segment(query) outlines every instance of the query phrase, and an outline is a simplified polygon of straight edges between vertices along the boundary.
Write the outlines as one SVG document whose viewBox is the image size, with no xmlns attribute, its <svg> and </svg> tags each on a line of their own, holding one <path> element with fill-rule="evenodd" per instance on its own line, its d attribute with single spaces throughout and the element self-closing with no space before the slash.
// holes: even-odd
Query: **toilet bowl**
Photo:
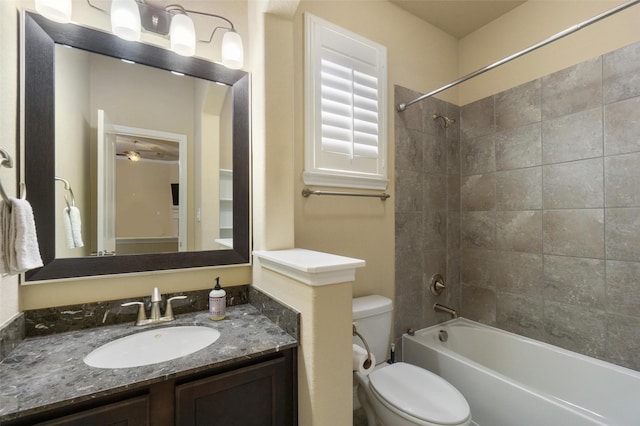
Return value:
<svg viewBox="0 0 640 426">
<path fill-rule="evenodd" d="M 437 375 L 420 367 L 402 362 L 389 364 L 385 361 L 390 340 L 392 303 L 390 299 L 375 295 L 353 299 L 353 320 L 359 332 L 367 342 L 376 360 L 381 361 L 369 375 L 354 371 L 354 379 L 357 386 L 357 397 L 367 416 L 368 426 L 465 426 L 471 424 L 471 415 L 469 406 L 463 395 L 452 385 Z M 354 343 L 363 345 L 359 338 L 354 338 Z"/>
</svg>

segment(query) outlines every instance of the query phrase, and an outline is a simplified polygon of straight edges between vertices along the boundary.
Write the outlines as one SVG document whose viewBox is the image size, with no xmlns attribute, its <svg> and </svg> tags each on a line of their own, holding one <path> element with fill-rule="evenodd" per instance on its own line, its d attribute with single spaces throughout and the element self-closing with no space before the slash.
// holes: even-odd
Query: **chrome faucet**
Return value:
<svg viewBox="0 0 640 426">
<path fill-rule="evenodd" d="M 162 297 L 158 288 L 157 287 L 153 289 L 151 300 L 151 307 L 150 318 L 147 318 L 144 305 L 144 302 L 139 302 L 137 301 L 124 303 L 120 305 L 124 307 L 135 305 L 138 305 L 138 313 L 135 325 L 138 326 L 173 321 L 175 318 L 172 308 L 172 300 L 184 299 L 188 296 L 183 295 L 181 296 L 176 296 L 168 299 L 166 304 L 165 315 L 161 317 L 160 310 L 160 305 L 162 301 Z"/>
<path fill-rule="evenodd" d="M 458 316 L 456 310 L 440 304 L 438 303 L 433 304 L 433 309 L 437 312 L 443 312 L 451 315 L 453 319 L 457 318 Z"/>
</svg>

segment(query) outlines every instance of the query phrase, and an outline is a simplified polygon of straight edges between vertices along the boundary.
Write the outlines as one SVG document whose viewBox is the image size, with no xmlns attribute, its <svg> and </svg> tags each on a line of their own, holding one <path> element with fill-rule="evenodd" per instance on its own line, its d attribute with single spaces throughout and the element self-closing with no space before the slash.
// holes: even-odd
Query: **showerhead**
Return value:
<svg viewBox="0 0 640 426">
<path fill-rule="evenodd" d="M 433 114 L 433 120 L 439 119 L 442 119 L 443 121 L 444 128 L 447 128 L 453 125 L 456 121 L 456 120 L 442 115 L 437 113 Z"/>
</svg>

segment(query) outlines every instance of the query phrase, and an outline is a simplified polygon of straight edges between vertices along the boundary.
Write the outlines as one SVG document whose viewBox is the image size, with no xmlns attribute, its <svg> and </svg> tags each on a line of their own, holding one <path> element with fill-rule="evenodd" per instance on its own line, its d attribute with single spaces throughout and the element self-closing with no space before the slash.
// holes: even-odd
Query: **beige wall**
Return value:
<svg viewBox="0 0 640 426">
<path fill-rule="evenodd" d="M 636 5 L 626 10 L 583 29 L 575 33 L 460 85 L 458 105 L 463 105 L 543 76 L 640 40 L 638 25 L 640 21 L 640 6 Z M 530 0 L 495 21 L 461 40 L 459 46 L 459 75 L 465 75 L 541 41 L 567 28 L 571 27 L 614 7 L 624 2 L 618 1 L 566 1 Z M 406 86 L 416 90 L 420 88 Z"/>
<path fill-rule="evenodd" d="M 294 34 L 295 105 L 294 186 L 295 218 L 295 246 L 327 252 L 366 260 L 367 266 L 357 272 L 354 292 L 356 296 L 374 293 L 394 297 L 394 143 L 394 103 L 393 88 L 396 84 L 425 91 L 448 82 L 457 72 L 457 41 L 452 37 L 387 2 L 381 1 L 367 2 L 365 6 L 361 1 L 342 2 L 302 1 L 295 17 Z M 334 197 L 317 197 L 304 198 L 300 195 L 304 186 L 301 177 L 304 165 L 303 70 L 303 13 L 307 11 L 317 16 L 386 46 L 388 66 L 388 143 L 389 185 L 387 191 L 392 197 L 384 202 L 376 198 Z M 455 90 L 448 97 L 454 100 Z"/>
</svg>

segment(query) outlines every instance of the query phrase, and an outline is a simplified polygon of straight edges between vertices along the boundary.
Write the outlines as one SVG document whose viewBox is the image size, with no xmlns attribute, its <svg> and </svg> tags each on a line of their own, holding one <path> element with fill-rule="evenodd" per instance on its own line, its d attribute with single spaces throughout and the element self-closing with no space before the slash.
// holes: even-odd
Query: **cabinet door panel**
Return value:
<svg viewBox="0 0 640 426">
<path fill-rule="evenodd" d="M 148 395 L 142 396 L 84 411 L 38 424 L 41 426 L 108 426 L 145 426 L 149 425 L 149 399 Z"/>
<path fill-rule="evenodd" d="M 266 426 L 271 425 L 278 426 L 290 423 L 286 411 L 286 364 L 284 357 L 185 384 L 176 387 L 176 423 L 181 426 L 217 426 Z"/>
</svg>

